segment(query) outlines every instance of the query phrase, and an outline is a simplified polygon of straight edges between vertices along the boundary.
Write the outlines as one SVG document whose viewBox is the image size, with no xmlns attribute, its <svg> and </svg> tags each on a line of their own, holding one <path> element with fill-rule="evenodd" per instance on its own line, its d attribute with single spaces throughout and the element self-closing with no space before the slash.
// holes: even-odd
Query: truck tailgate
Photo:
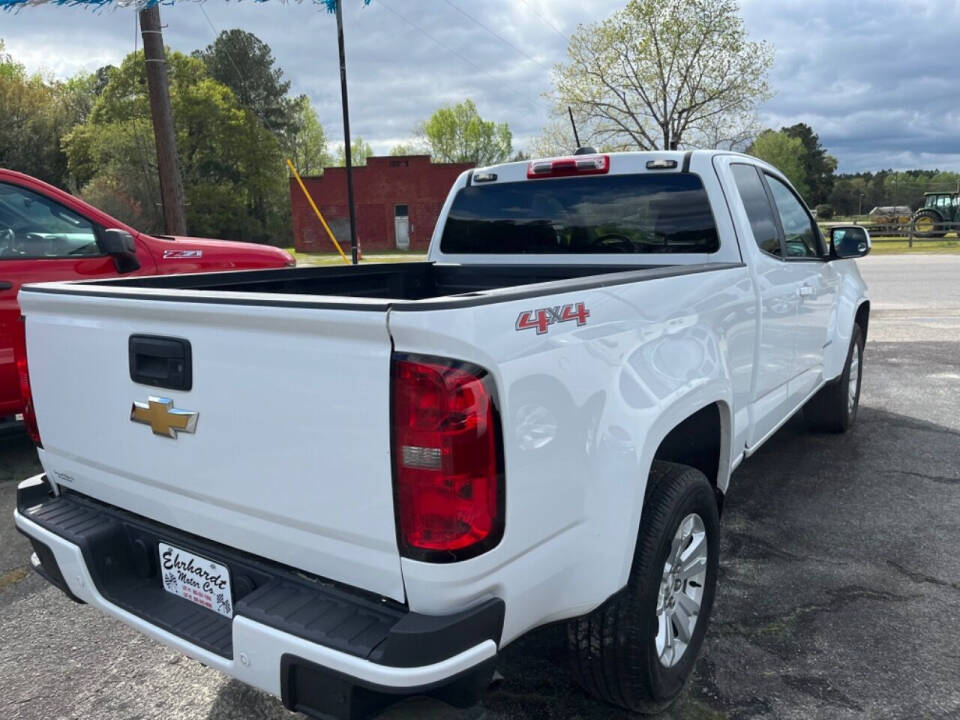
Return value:
<svg viewBox="0 0 960 720">
<path fill-rule="evenodd" d="M 401 601 L 405 600 L 395 530 L 390 452 L 389 391 L 391 345 L 384 311 L 260 306 L 91 297 L 24 290 L 20 300 L 26 320 L 27 352 L 34 400 L 43 447 L 40 453 L 45 469 L 55 483 L 185 531 L 324 577 Z M 127 343 L 133 334 L 188 339 L 192 356 L 192 388 L 188 391 L 154 387 L 132 381 Z M 172 399 L 174 408 L 198 413 L 194 432 L 176 432 L 176 438 L 155 434 L 149 425 L 130 421 L 133 402 L 146 403 L 150 396 Z"/>
</svg>

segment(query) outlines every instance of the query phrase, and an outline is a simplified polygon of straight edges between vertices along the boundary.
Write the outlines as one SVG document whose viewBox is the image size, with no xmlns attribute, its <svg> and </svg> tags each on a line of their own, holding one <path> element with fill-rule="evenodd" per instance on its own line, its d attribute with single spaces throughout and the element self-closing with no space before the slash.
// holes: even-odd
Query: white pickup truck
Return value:
<svg viewBox="0 0 960 720">
<path fill-rule="evenodd" d="M 743 154 L 697 151 L 579 155 L 475 169 L 460 176 L 443 207 L 426 262 L 352 267 L 312 267 L 25 286 L 20 295 L 27 337 L 17 365 L 44 474 L 20 484 L 15 522 L 34 544 L 33 567 L 64 592 L 233 677 L 281 697 L 286 707 L 317 717 L 361 717 L 407 694 L 431 694 L 458 705 L 473 703 L 489 682 L 499 650 L 536 626 L 567 620 L 573 674 L 596 697 L 634 711 L 657 711 L 675 699 L 692 670 L 709 621 L 718 571 L 719 519 L 732 471 L 799 409 L 820 429 L 842 433 L 856 418 L 870 302 L 854 259 L 869 252 L 870 238 L 861 226 L 834 227 L 828 244 L 801 199 L 776 169 Z"/>
</svg>

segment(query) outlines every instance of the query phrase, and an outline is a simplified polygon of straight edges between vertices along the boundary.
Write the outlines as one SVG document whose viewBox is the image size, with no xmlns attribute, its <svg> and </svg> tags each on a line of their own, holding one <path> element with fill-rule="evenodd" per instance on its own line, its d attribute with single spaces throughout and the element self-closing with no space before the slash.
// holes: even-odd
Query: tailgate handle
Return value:
<svg viewBox="0 0 960 720">
<path fill-rule="evenodd" d="M 130 376 L 134 382 L 168 389 L 187 390 L 192 389 L 192 363 L 190 342 L 184 339 L 146 335 L 132 335 L 129 339 L 129 354 Z"/>
</svg>

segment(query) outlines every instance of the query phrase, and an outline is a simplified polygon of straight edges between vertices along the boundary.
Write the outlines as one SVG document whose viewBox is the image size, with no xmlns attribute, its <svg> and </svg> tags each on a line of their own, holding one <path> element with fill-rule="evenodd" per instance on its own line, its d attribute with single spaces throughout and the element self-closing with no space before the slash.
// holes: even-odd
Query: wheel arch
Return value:
<svg viewBox="0 0 960 720">
<path fill-rule="evenodd" d="M 731 460 L 733 420 L 731 405 L 725 398 L 704 399 L 701 395 L 701 400 L 673 408 L 649 431 L 647 447 L 647 459 L 642 484 L 643 493 L 636 500 L 627 538 L 629 545 L 625 550 L 622 569 L 621 586 L 627 581 L 639 538 L 641 518 L 654 485 L 648 482 L 653 461 L 665 461 L 693 467 L 703 473 L 714 489 L 719 514 L 722 510 L 724 495 L 729 485 Z"/>
<path fill-rule="evenodd" d="M 717 492 L 722 494 L 727 485 L 727 477 L 721 478 L 721 464 L 724 429 L 724 414 L 726 408 L 721 409 L 721 403 L 715 402 L 701 408 L 673 427 L 663 438 L 653 456 L 653 461 L 665 461 L 693 467 L 703 473 Z M 649 495 L 651 487 L 647 487 L 644 495 Z"/>
<path fill-rule="evenodd" d="M 870 306 L 870 300 L 863 300 L 857 308 L 854 319 L 854 323 L 860 326 L 863 334 L 864 341 L 866 342 L 869 322 Z"/>
<path fill-rule="evenodd" d="M 702 402 L 675 415 L 659 425 L 660 430 L 648 445 L 651 450 L 644 480 L 644 502 L 651 492 L 651 486 L 646 482 L 653 461 L 665 461 L 694 467 L 704 474 L 717 493 L 718 504 L 722 503 L 722 497 L 729 484 L 731 459 L 732 413 L 730 404 L 725 399 L 717 399 L 710 402 Z"/>
</svg>

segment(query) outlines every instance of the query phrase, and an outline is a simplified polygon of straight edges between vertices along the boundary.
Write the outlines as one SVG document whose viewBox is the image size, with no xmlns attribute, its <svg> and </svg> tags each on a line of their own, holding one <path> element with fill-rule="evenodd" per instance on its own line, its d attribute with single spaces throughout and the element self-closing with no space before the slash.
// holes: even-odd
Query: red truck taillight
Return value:
<svg viewBox="0 0 960 720">
<path fill-rule="evenodd" d="M 25 323 L 21 317 L 21 323 L 14 331 L 16 336 L 14 340 L 15 352 L 15 361 L 23 409 L 23 422 L 28 434 L 36 445 L 42 446 L 34 409 L 29 374 L 26 349 Z"/>
<path fill-rule="evenodd" d="M 492 379 L 486 371 L 471 364 L 433 357 L 394 356 L 392 375 L 393 455 L 396 511 L 401 552 L 408 557 L 433 561 L 453 561 L 475 556 L 494 546 L 502 538 L 504 522 L 504 500 L 501 435 Z"/>
</svg>

